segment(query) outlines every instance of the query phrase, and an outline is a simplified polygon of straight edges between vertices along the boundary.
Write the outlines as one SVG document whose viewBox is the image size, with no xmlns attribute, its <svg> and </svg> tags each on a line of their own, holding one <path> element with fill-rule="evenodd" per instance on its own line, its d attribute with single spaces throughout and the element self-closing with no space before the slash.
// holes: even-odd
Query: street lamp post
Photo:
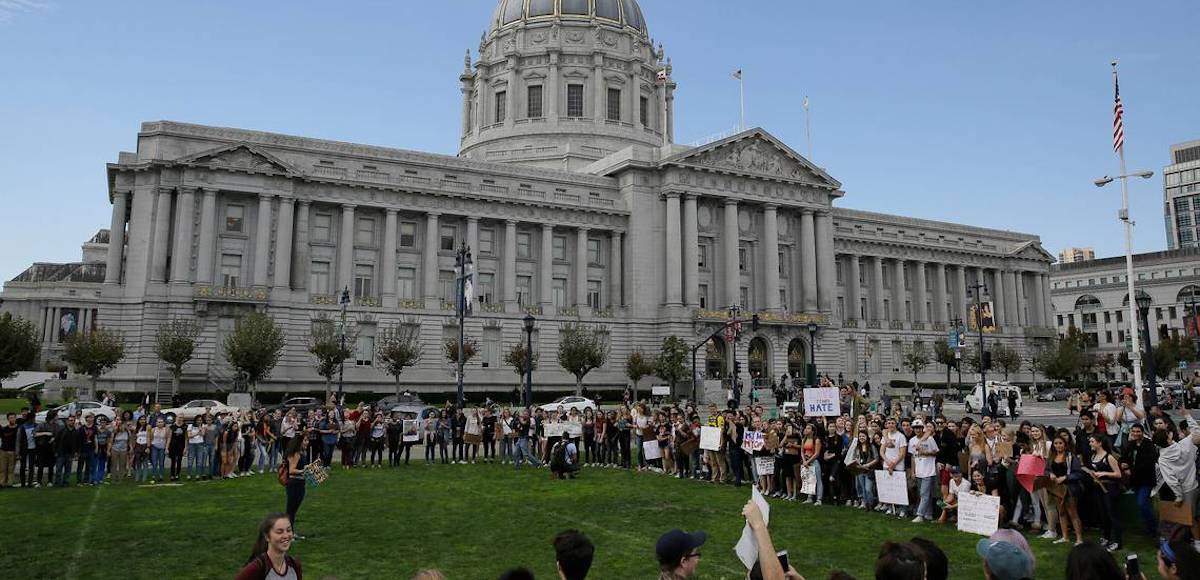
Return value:
<svg viewBox="0 0 1200 580">
<path fill-rule="evenodd" d="M 340 346 L 341 352 L 338 354 L 344 354 L 346 350 L 346 320 L 347 308 L 350 302 L 350 292 L 348 286 L 342 290 L 339 300 L 341 307 L 340 342 Z M 344 382 L 343 378 L 344 372 L 344 357 L 340 357 L 339 367 L 338 390 L 338 397 L 339 401 L 343 398 Z"/>
<path fill-rule="evenodd" d="M 463 246 L 456 252 L 457 290 L 456 304 L 458 327 L 457 370 L 456 374 L 457 390 L 457 408 L 462 410 L 464 403 L 464 370 L 465 332 L 464 323 L 467 307 L 467 291 L 466 287 L 471 274 L 470 270 L 473 265 L 469 247 Z"/>
<path fill-rule="evenodd" d="M 528 410 L 532 403 L 532 376 L 533 364 L 532 359 L 533 355 L 532 350 L 532 333 L 535 326 L 536 320 L 532 314 L 527 312 L 523 320 L 525 332 L 527 336 L 527 341 L 525 357 L 525 406 Z"/>
<path fill-rule="evenodd" d="M 962 336 L 962 329 L 963 321 L 959 318 L 954 318 L 951 322 L 955 329 L 956 342 L 953 346 L 955 353 L 955 367 L 957 374 L 957 389 L 961 394 L 962 372 L 962 347 L 963 343 Z"/>
<path fill-rule="evenodd" d="M 1118 219 L 1124 224 L 1127 292 L 1129 297 L 1128 312 L 1133 364 L 1134 386 L 1138 393 L 1140 400 L 1145 401 L 1142 381 L 1140 359 L 1141 355 L 1138 338 L 1136 305 L 1134 299 L 1135 295 L 1132 250 L 1132 229 L 1134 222 L 1129 218 L 1127 181 L 1129 177 L 1140 177 L 1146 180 L 1153 176 L 1153 171 L 1141 171 L 1130 174 L 1126 172 L 1123 149 L 1122 147 L 1120 162 L 1121 175 L 1114 177 L 1105 176 L 1093 182 L 1098 187 L 1103 187 L 1116 179 L 1121 180 L 1122 198 L 1122 206 L 1118 214 Z"/>
<path fill-rule="evenodd" d="M 815 344 L 815 337 L 819 327 L 815 322 L 809 322 L 806 328 L 810 337 L 809 349 L 810 353 L 810 359 L 807 377 L 807 381 L 811 387 L 816 387 Z"/>
<path fill-rule="evenodd" d="M 1147 295 L 1141 295 L 1136 298 L 1137 308 L 1140 315 L 1141 327 L 1146 339 L 1145 350 L 1147 377 L 1149 384 L 1149 397 L 1141 399 L 1142 404 L 1149 408 L 1158 404 L 1156 382 L 1156 371 L 1150 332 L 1149 319 L 1149 311 L 1152 299 Z"/>
<path fill-rule="evenodd" d="M 981 298 L 983 293 L 988 291 L 986 284 L 978 282 L 967 286 L 967 291 L 973 294 L 975 303 L 975 311 L 974 319 L 978 333 L 979 359 L 979 367 L 981 387 L 981 410 L 990 408 L 988 404 L 986 377 L 985 350 L 983 328 L 983 314 L 981 306 Z M 981 413 L 981 417 L 987 415 L 986 411 Z"/>
<path fill-rule="evenodd" d="M 729 350 L 731 358 L 731 368 L 730 391 L 735 400 L 741 399 L 738 392 L 738 365 L 736 349 L 740 331 L 739 306 L 735 304 L 729 307 L 730 319 L 728 325 L 732 326 L 732 339 L 729 343 Z"/>
</svg>

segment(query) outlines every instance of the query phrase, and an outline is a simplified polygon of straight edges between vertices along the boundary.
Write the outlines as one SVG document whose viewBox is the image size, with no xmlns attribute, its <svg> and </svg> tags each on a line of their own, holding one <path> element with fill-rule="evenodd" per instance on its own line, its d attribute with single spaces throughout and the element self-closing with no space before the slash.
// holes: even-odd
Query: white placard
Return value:
<svg viewBox="0 0 1200 580">
<path fill-rule="evenodd" d="M 957 526 L 959 531 L 974 533 L 985 536 L 989 536 L 997 531 L 999 519 L 1000 500 L 998 496 L 970 493 L 961 493 L 958 499 L 958 522 Z"/>
<path fill-rule="evenodd" d="M 816 479 L 815 466 L 811 465 L 805 467 L 801 467 L 800 473 L 801 479 L 801 483 L 800 494 L 815 495 L 816 491 Z"/>
<path fill-rule="evenodd" d="M 561 423 L 546 423 L 543 428 L 544 436 L 548 438 L 555 437 L 561 437 L 565 429 L 565 424 Z"/>
<path fill-rule="evenodd" d="M 716 427 L 701 426 L 700 448 L 705 450 L 720 451 L 721 435 L 720 429 Z"/>
<path fill-rule="evenodd" d="M 803 395 L 805 416 L 836 416 L 840 415 L 840 410 L 839 391 L 837 387 L 825 387 L 821 388 L 807 388 L 803 389 Z"/>
<path fill-rule="evenodd" d="M 415 442 L 420 439 L 419 426 L 420 421 L 415 419 L 408 419 L 403 421 L 402 428 L 403 442 Z"/>
<path fill-rule="evenodd" d="M 744 435 L 742 448 L 746 451 L 751 453 L 762 449 L 765 443 L 764 433 L 760 431 L 746 431 Z"/>
<path fill-rule="evenodd" d="M 643 442 L 643 456 L 644 460 L 648 461 L 662 458 L 661 449 L 657 440 L 653 439 L 648 441 Z"/>
<path fill-rule="evenodd" d="M 755 535 L 747 523 L 744 528 L 740 539 L 735 546 L 735 552 L 747 569 L 751 569 L 758 560 L 758 554 L 759 548 Z M 752 489 L 752 496 L 751 500 L 755 503 L 762 513 L 764 524 L 769 524 L 770 507 L 756 487 Z"/>
<path fill-rule="evenodd" d="M 770 475 L 774 475 L 775 467 L 775 461 L 773 457 L 755 457 L 755 463 L 759 476 Z"/>
<path fill-rule="evenodd" d="M 885 470 L 875 470 L 878 498 L 881 503 L 896 505 L 909 505 L 907 485 L 905 474 L 903 471 L 895 471 L 890 474 Z"/>
<path fill-rule="evenodd" d="M 671 396 L 671 389 L 670 385 L 653 385 L 652 388 L 652 396 Z"/>
<path fill-rule="evenodd" d="M 570 437 L 577 438 L 582 437 L 582 424 L 573 422 L 559 424 L 563 426 L 564 434 Z"/>
<path fill-rule="evenodd" d="M 482 434 L 481 426 L 479 420 L 473 415 L 467 417 L 466 424 L 464 430 L 465 434 L 478 435 Z"/>
<path fill-rule="evenodd" d="M 782 409 L 784 413 L 791 411 L 797 411 L 800 407 L 800 403 L 794 401 L 784 402 Z"/>
</svg>

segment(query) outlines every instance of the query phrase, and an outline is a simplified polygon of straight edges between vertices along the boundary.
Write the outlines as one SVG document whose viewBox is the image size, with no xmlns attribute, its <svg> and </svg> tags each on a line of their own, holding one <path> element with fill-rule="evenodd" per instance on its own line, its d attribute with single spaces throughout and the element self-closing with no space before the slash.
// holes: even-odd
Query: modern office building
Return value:
<svg viewBox="0 0 1200 580">
<path fill-rule="evenodd" d="M 1167 240 L 1169 249 L 1174 249 L 1200 246 L 1200 141 L 1190 141 L 1172 146 L 1170 151 L 1172 163 L 1163 168 L 1164 196 L 1164 214 Z"/>
<path fill-rule="evenodd" d="M 1095 259 L 1095 253 L 1093 248 L 1089 247 L 1082 248 L 1068 247 L 1058 254 L 1058 263 L 1072 263 Z"/>
<path fill-rule="evenodd" d="M 875 383 L 912 376 L 900 364 L 904 349 L 945 340 L 948 324 L 966 317 L 969 284 L 983 283 L 996 307 L 997 339 L 1017 348 L 1052 337 L 1049 265 L 1052 260 L 1036 235 L 839 208 L 843 184 L 763 129 L 755 128 L 693 148 L 673 144 L 675 84 L 669 59 L 653 41 L 636 0 L 501 0 L 474 59 L 469 54 L 461 71 L 461 148 L 457 156 L 170 121 L 146 122 L 136 136 L 136 147 L 109 164 L 106 194 L 113 204 L 106 255 L 88 280 L 27 289 L 18 279 L 6 284 L 3 307 L 49 325 L 76 305 L 50 297 L 76 286 L 96 303 L 89 323 L 119 329 L 129 344 L 127 360 L 102 379 L 103 387 L 152 390 L 165 374 L 154 353 L 155 329 L 173 317 L 197 318 L 204 329 L 196 358 L 184 371 L 184 389 L 201 389 L 225 382 L 233 373 L 218 346 L 247 311 L 265 311 L 285 327 L 289 343 L 280 364 L 259 388 L 295 392 L 324 388 L 305 346 L 314 319 L 339 316 L 338 294 L 347 287 L 353 296 L 347 314 L 358 330 L 357 354 L 344 373 L 348 389 L 392 390 L 391 379 L 374 367 L 373 337 L 386 326 L 416 327 L 425 347 L 422 361 L 401 378 L 413 390 L 448 390 L 455 380 L 440 346 L 459 332 L 454 314 L 455 251 L 465 244 L 474 251 L 478 307 L 464 329 L 481 347 L 464 374 L 468 390 L 508 390 L 519 383 L 514 369 L 502 366 L 504 351 L 525 340 L 522 319 L 529 312 L 537 318 L 533 341 L 542 361 L 534 377 L 535 389 L 567 389 L 575 382 L 555 364 L 560 323 L 578 320 L 601 328 L 612 346 L 609 362 L 586 377 L 590 388 L 625 386 L 624 361 L 634 349 L 654 353 L 669 334 L 697 344 L 725 324 L 730 304 L 760 315 L 762 325 L 735 344 L 744 380 L 800 373 L 811 358 L 821 372 Z M 729 374 L 728 346 L 722 342 L 700 348 L 700 371 L 713 378 Z M 57 357 L 63 335 L 44 332 L 46 356 Z M 931 365 L 928 378 L 945 376 Z"/>
</svg>

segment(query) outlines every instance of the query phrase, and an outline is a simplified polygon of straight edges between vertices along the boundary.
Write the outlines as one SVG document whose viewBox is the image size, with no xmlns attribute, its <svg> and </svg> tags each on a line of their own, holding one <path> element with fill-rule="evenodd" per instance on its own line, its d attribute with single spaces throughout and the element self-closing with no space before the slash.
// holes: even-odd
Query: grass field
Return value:
<svg viewBox="0 0 1200 580">
<path fill-rule="evenodd" d="M 575 481 L 551 481 L 546 471 L 491 465 L 426 466 L 421 461 L 406 468 L 344 471 L 336 467 L 326 483 L 309 491 L 299 514 L 298 528 L 308 539 L 294 543 L 292 553 L 303 562 L 307 578 L 405 578 L 421 567 L 439 568 L 451 579 L 493 579 L 510 566 L 527 565 L 541 578 L 555 578 L 551 539 L 560 530 L 577 527 L 598 546 L 591 579 L 655 579 L 653 548 L 657 535 L 675 526 L 709 533 L 700 568 L 701 578 L 734 580 L 746 574 L 732 550 L 743 526 L 740 510 L 750 490 L 609 469 L 588 469 Z M 0 519 L 6 529 L 0 536 L 0 568 L 8 578 L 231 578 L 245 560 L 261 516 L 284 507 L 284 492 L 269 474 L 226 481 L 150 487 L 119 484 L 93 488 L 6 490 L 0 494 Z M 773 501 L 770 527 L 777 549 L 789 549 L 792 564 L 810 580 L 826 578 L 831 570 L 842 568 L 862 580 L 873 577 L 872 567 L 879 544 L 886 539 L 905 540 L 920 534 L 945 548 L 951 560 L 951 578 L 982 578 L 974 536 L 930 524 L 917 524 L 841 507 L 816 507 Z M 1038 578 L 1062 578 L 1067 547 L 1031 537 L 1038 561 Z M 1126 541 L 1140 553 L 1148 578 L 1153 578 L 1153 547 L 1134 530 Z"/>
</svg>

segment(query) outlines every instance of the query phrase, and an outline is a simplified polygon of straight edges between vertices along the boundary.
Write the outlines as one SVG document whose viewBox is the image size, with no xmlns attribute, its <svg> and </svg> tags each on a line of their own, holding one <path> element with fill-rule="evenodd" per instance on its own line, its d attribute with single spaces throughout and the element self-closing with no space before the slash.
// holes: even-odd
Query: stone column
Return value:
<svg viewBox="0 0 1200 580">
<path fill-rule="evenodd" d="M 605 84 L 603 76 L 603 62 L 604 56 L 598 52 L 593 54 L 593 72 L 592 76 L 594 93 L 593 102 L 593 119 L 596 124 L 603 125 L 607 117 L 607 113 Z"/>
<path fill-rule="evenodd" d="M 114 191 L 112 195 L 112 202 L 113 206 L 110 227 L 110 239 L 107 251 L 105 284 L 120 284 L 125 236 L 125 229 L 127 209 L 130 193 L 126 191 Z"/>
<path fill-rule="evenodd" d="M 291 197 L 280 197 L 279 213 L 277 222 L 274 263 L 273 286 L 280 289 L 287 290 L 291 288 L 291 275 L 294 227 L 294 213 L 295 199 Z"/>
<path fill-rule="evenodd" d="M 135 187 L 132 197 L 130 215 L 127 228 L 126 258 L 122 269 L 126 296 L 140 296 L 144 294 L 149 275 L 154 228 L 154 205 L 157 197 L 156 186 Z"/>
<path fill-rule="evenodd" d="M 783 309 L 779 295 L 780 284 L 778 250 L 778 227 L 777 206 L 773 204 L 767 204 L 764 208 L 764 258 L 765 304 L 768 311 L 779 311 Z"/>
<path fill-rule="evenodd" d="M 343 204 L 341 213 L 342 217 L 338 248 L 337 270 L 338 274 L 336 287 L 332 289 L 335 296 L 339 294 L 345 289 L 350 287 L 353 281 L 353 271 L 355 216 L 355 204 Z"/>
<path fill-rule="evenodd" d="M 884 312 L 883 263 L 883 258 L 879 256 L 872 256 L 872 274 L 871 287 L 873 300 L 874 310 L 871 314 L 872 320 L 881 321 L 884 319 Z"/>
<path fill-rule="evenodd" d="M 577 228 L 576 255 L 574 271 L 575 277 L 575 306 L 580 307 L 587 307 L 588 257 L 587 245 L 588 239 L 589 229 L 584 227 Z"/>
<path fill-rule="evenodd" d="M 61 315 L 61 307 L 55 307 L 52 309 L 51 322 L 51 333 L 50 342 L 54 344 L 59 342 L 60 334 L 60 327 L 59 323 Z"/>
<path fill-rule="evenodd" d="M 913 284 L 913 321 L 922 323 L 929 322 L 926 308 L 927 300 L 926 267 L 926 262 L 917 260 L 913 262 L 913 273 L 914 277 Z"/>
<path fill-rule="evenodd" d="M 154 233 L 151 263 L 150 281 L 165 282 L 168 276 L 167 267 L 167 258 L 170 241 L 169 237 L 171 226 L 171 207 L 173 188 L 160 186 L 156 188 L 154 221 L 153 228 Z"/>
<path fill-rule="evenodd" d="M 396 294 L 397 270 L 396 258 L 397 246 L 398 210 L 394 208 L 387 208 L 385 212 L 385 222 L 384 237 L 382 247 L 381 271 L 378 276 L 382 279 L 381 291 L 382 297 L 388 299 L 394 298 Z"/>
<path fill-rule="evenodd" d="M 1005 284 L 1002 270 L 998 269 L 991 269 L 992 273 L 993 283 L 992 293 L 994 305 L 994 309 L 993 314 L 996 324 L 1001 327 L 1002 333 L 1008 329 L 1002 328 L 1007 325 L 1007 298 L 1005 292 Z"/>
<path fill-rule="evenodd" d="M 170 278 L 173 283 L 185 284 L 190 282 L 190 266 L 192 250 L 194 199 L 195 187 L 180 187 L 175 220 L 176 225 L 173 246 L 171 253 L 171 274 Z"/>
<path fill-rule="evenodd" d="M 896 259 L 893 264 L 892 301 L 893 305 L 892 312 L 892 320 L 896 321 L 900 321 L 904 320 L 905 291 L 904 288 L 905 266 L 905 261 L 900 259 Z"/>
<path fill-rule="evenodd" d="M 847 279 L 845 279 L 845 285 L 848 305 L 847 306 L 847 318 L 858 320 L 863 319 L 860 308 L 861 302 L 861 287 L 860 283 L 861 269 L 859 257 L 853 254 L 847 254 Z"/>
<path fill-rule="evenodd" d="M 1042 303 L 1043 322 L 1042 326 L 1047 327 L 1053 327 L 1053 305 L 1050 290 L 1049 276 L 1044 273 L 1039 274 Z"/>
<path fill-rule="evenodd" d="M 559 59 L 560 55 L 556 50 L 549 53 L 550 62 L 548 75 L 544 86 L 543 103 L 547 108 L 547 116 L 550 123 L 557 123 L 559 116 L 560 82 L 559 81 Z"/>
<path fill-rule="evenodd" d="M 1017 318 L 1016 316 L 1017 324 L 1022 327 L 1030 326 L 1028 319 L 1026 300 L 1024 293 L 1024 275 L 1019 269 L 1012 272 L 1013 283 L 1013 290 L 1015 297 L 1014 303 L 1016 310 Z"/>
<path fill-rule="evenodd" d="M 632 71 L 626 76 L 627 86 L 625 97 L 626 97 L 628 116 L 628 120 L 633 126 L 635 130 L 640 132 L 642 128 L 641 120 L 638 115 L 640 110 L 639 103 L 640 90 L 638 87 L 638 78 Z M 636 60 L 632 63 L 631 70 L 640 70 L 640 63 Z"/>
<path fill-rule="evenodd" d="M 443 299 L 438 295 L 439 265 L 438 261 L 439 245 L 439 212 L 428 212 L 427 217 L 425 242 L 423 249 L 423 295 L 427 301 L 433 299 Z"/>
<path fill-rule="evenodd" d="M 962 265 L 955 266 L 956 272 L 955 284 L 957 287 L 955 293 L 956 298 L 954 307 L 957 317 L 967 321 L 966 294 L 966 267 Z"/>
<path fill-rule="evenodd" d="M 820 310 L 827 313 L 832 311 L 836 293 L 836 282 L 834 268 L 834 261 L 832 215 L 829 210 L 821 210 L 816 213 L 815 220 L 816 250 L 818 289 L 818 301 Z"/>
<path fill-rule="evenodd" d="M 514 56 L 509 56 L 508 61 L 509 70 L 507 75 L 508 81 L 506 91 L 506 112 L 504 121 L 505 127 L 512 127 L 518 115 L 517 104 L 519 102 L 517 94 L 519 87 L 518 58 Z"/>
<path fill-rule="evenodd" d="M 505 245 L 503 275 L 503 300 L 507 311 L 515 311 L 517 306 L 516 291 L 516 252 L 517 220 L 505 220 Z"/>
<path fill-rule="evenodd" d="M 42 319 L 43 325 L 41 331 L 41 338 L 40 342 L 46 343 L 50 342 L 53 334 L 53 328 L 55 324 L 54 307 L 47 305 Z"/>
<path fill-rule="evenodd" d="M 214 260 L 214 255 L 216 240 L 216 200 L 217 190 L 210 188 L 202 188 L 203 197 L 201 207 L 200 232 L 197 254 L 197 283 L 206 285 L 213 284 Z"/>
<path fill-rule="evenodd" d="M 90 326 L 91 316 L 91 307 L 89 306 L 80 309 L 80 319 L 79 321 L 78 332 L 86 335 Z"/>
<path fill-rule="evenodd" d="M 262 287 L 267 285 L 268 276 L 269 253 L 271 237 L 271 214 L 272 196 L 265 194 L 260 194 L 258 199 L 257 220 L 255 235 L 255 248 L 253 274 L 253 286 Z"/>
<path fill-rule="evenodd" d="M 611 287 L 608 303 L 611 308 L 617 308 L 623 304 L 623 273 L 622 254 L 623 232 L 619 230 L 612 232 L 611 237 L 610 283 Z"/>
<path fill-rule="evenodd" d="M 817 255 L 814 213 L 811 209 L 804 209 L 801 213 L 800 231 L 798 241 L 800 251 L 802 295 L 802 308 L 804 312 L 816 312 L 818 308 L 818 294 Z"/>
<path fill-rule="evenodd" d="M 726 306 L 738 304 L 740 300 L 739 242 L 738 204 L 736 200 L 725 199 L 722 238 L 724 253 L 724 295 L 727 302 Z"/>
<path fill-rule="evenodd" d="M 310 256 L 309 251 L 309 217 L 311 204 L 310 200 L 300 200 L 297 212 L 295 231 L 293 236 L 294 240 L 293 263 L 292 271 L 294 283 L 292 287 L 298 290 L 307 290 L 309 281 Z"/>
<path fill-rule="evenodd" d="M 938 322 L 948 323 L 948 313 L 946 309 L 946 268 L 945 264 L 940 262 L 935 264 L 935 286 L 933 294 L 935 304 L 933 309 L 934 313 L 933 321 Z"/>
<path fill-rule="evenodd" d="M 545 309 L 552 304 L 553 280 L 553 224 L 543 223 L 541 235 L 541 250 L 539 256 L 539 275 L 540 281 L 539 301 L 543 307 L 543 314 L 550 313 Z"/>
<path fill-rule="evenodd" d="M 699 306 L 698 283 L 698 249 L 697 196 L 690 194 L 684 194 L 683 231 L 683 288 L 684 304 L 689 307 L 695 307 Z"/>
<path fill-rule="evenodd" d="M 1041 284 L 1041 275 L 1037 273 L 1031 273 L 1031 309 L 1029 318 L 1031 326 L 1045 326 L 1044 315 L 1044 308 Z"/>
<path fill-rule="evenodd" d="M 682 240 L 680 226 L 680 201 L 678 192 L 667 192 L 666 197 L 665 250 L 666 284 L 665 303 L 670 306 L 677 306 L 682 303 L 681 294 L 681 250 Z"/>
</svg>

